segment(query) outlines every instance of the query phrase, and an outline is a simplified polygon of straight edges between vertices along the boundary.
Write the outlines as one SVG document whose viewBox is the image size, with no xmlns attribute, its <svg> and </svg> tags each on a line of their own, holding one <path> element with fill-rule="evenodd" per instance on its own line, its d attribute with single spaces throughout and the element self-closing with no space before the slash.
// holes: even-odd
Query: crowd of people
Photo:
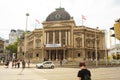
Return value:
<svg viewBox="0 0 120 80">
<path fill-rule="evenodd" d="M 23 59 L 24 60 L 16 59 L 11 60 L 13 61 L 7 60 L 5 61 L 5 65 L 8 69 L 10 62 L 12 63 L 12 68 L 20 68 L 21 65 L 23 69 L 24 68 L 26 67 L 26 62 L 27 64 L 29 69 L 30 65 L 30 60 L 26 61 Z"/>
</svg>

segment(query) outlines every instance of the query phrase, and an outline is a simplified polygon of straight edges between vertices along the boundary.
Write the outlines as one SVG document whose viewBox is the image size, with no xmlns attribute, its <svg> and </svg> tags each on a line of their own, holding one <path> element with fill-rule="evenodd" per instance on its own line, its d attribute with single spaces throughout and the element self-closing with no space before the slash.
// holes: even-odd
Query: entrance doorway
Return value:
<svg viewBox="0 0 120 80">
<path fill-rule="evenodd" d="M 49 50 L 45 51 L 47 52 L 47 59 L 50 60 L 63 60 L 64 56 L 64 53 L 63 52 L 65 51 L 61 50 Z"/>
</svg>

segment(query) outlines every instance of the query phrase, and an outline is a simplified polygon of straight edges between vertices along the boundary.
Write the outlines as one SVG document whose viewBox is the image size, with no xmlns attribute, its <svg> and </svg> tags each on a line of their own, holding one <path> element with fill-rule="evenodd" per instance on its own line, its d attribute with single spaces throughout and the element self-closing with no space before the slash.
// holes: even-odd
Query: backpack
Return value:
<svg viewBox="0 0 120 80">
<path fill-rule="evenodd" d="M 83 80 L 91 80 L 90 76 L 89 75 L 85 75 Z"/>
</svg>

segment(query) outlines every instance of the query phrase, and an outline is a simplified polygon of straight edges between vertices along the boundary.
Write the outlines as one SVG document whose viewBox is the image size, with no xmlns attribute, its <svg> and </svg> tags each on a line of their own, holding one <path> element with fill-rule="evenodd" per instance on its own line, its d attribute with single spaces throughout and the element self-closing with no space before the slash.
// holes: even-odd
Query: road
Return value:
<svg viewBox="0 0 120 80">
<path fill-rule="evenodd" d="M 0 80 L 77 80 L 79 79 L 75 76 L 77 76 L 77 71 L 78 73 L 79 68 L 63 68 L 47 69 L 43 69 L 29 68 L 25 68 L 22 72 L 22 68 L 14 68 L 8 67 L 10 68 L 5 68 L 5 66 L 0 66 Z M 111 67 L 107 68 L 90 68 L 90 70 L 92 74 L 92 80 L 120 80 L 120 76 L 119 75 L 120 71 L 120 67 Z"/>
</svg>

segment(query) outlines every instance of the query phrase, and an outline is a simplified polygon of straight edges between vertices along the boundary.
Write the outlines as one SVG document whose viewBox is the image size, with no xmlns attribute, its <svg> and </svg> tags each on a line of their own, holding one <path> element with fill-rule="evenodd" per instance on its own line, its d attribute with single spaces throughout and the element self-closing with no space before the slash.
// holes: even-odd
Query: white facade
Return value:
<svg viewBox="0 0 120 80">
<path fill-rule="evenodd" d="M 13 44 L 17 39 L 18 38 L 20 38 L 20 35 L 21 37 L 24 31 L 22 30 L 16 30 L 12 29 L 9 35 L 9 44 Z"/>
<path fill-rule="evenodd" d="M 23 35 L 24 31 L 19 29 L 15 32 L 17 33 L 17 37 L 19 38 Z"/>
</svg>

